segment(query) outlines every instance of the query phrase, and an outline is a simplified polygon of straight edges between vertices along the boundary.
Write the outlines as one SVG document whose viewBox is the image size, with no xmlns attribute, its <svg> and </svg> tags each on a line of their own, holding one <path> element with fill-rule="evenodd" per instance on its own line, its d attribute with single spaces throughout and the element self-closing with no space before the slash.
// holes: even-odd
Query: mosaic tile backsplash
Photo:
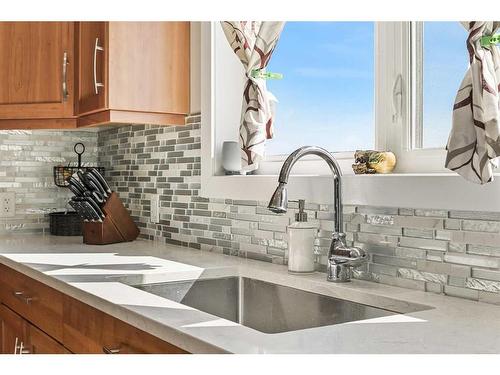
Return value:
<svg viewBox="0 0 500 375">
<path fill-rule="evenodd" d="M 125 202 L 141 229 L 142 237 L 153 240 L 281 264 L 287 261 L 287 244 L 286 227 L 292 220 L 295 206 L 284 216 L 274 215 L 266 209 L 267 202 L 212 199 L 200 196 L 200 115 L 188 117 L 188 125 L 179 127 L 125 126 L 101 131 L 98 136 L 99 161 L 107 168 L 107 175 L 113 187 Z M 355 272 L 355 277 L 396 286 L 500 304 L 500 213 L 450 211 L 384 207 L 346 206 L 344 214 L 347 238 L 350 243 L 364 248 L 370 253 L 370 263 Z M 307 207 L 308 217 L 318 224 L 321 252 L 317 255 L 319 271 L 325 269 L 325 257 L 333 227 L 332 206 L 308 203 Z M 150 194 L 160 194 L 160 224 L 150 223 Z"/>
<path fill-rule="evenodd" d="M 74 143 L 83 142 L 87 148 L 83 158 L 85 162 L 97 162 L 97 133 L 84 131 L 57 131 L 5 130 L 0 132 L 0 192 L 16 192 L 16 217 L 0 218 L 0 233 L 35 232 L 41 232 L 48 231 L 49 223 L 46 213 L 58 209 L 64 208 L 70 195 L 67 189 L 55 186 L 53 179 L 53 166 L 61 164 L 65 165 L 69 162 L 76 161 L 76 156 L 73 151 Z"/>
</svg>

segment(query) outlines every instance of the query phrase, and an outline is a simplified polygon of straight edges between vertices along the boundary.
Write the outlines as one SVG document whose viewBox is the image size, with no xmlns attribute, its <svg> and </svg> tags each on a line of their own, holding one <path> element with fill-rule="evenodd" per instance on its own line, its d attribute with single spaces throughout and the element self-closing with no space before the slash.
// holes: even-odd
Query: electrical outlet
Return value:
<svg viewBox="0 0 500 375">
<path fill-rule="evenodd" d="M 0 217 L 4 218 L 9 217 L 14 217 L 15 215 L 15 193 L 13 192 L 3 192 L 5 193 L 0 193 Z"/>
<path fill-rule="evenodd" d="M 159 216 L 160 204 L 159 195 L 155 194 L 151 196 L 150 203 L 150 219 L 152 223 L 159 223 L 160 219 Z"/>
</svg>

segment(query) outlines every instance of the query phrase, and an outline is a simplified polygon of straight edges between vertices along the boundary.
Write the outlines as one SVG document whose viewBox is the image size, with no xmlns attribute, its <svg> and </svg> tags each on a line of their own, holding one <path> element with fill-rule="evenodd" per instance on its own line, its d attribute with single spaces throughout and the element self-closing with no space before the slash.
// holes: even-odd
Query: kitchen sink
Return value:
<svg viewBox="0 0 500 375">
<path fill-rule="evenodd" d="M 327 296 L 251 278 L 232 276 L 228 277 L 139 285 L 134 287 L 148 292 L 254 329 L 266 333 L 278 333 L 388 316 L 399 313 L 350 301 Z"/>
</svg>

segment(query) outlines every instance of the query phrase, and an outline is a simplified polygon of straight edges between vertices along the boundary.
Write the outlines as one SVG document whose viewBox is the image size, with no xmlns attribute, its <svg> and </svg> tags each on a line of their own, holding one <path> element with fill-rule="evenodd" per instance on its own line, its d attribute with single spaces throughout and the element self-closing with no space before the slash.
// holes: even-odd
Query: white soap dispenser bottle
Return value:
<svg viewBox="0 0 500 375">
<path fill-rule="evenodd" d="M 307 214 L 304 210 L 305 206 L 305 200 L 298 200 L 299 210 L 295 215 L 295 221 L 287 227 L 288 237 L 288 271 L 292 273 L 310 273 L 314 272 L 315 264 L 314 265 L 315 255 L 313 249 L 315 237 L 317 233 L 317 227 L 307 221 Z"/>
</svg>

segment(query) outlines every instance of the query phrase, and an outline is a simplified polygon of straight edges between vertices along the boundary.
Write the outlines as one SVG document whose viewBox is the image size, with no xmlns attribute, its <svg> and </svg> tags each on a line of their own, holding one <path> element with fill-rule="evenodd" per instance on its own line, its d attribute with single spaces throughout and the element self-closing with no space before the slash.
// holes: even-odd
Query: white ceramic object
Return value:
<svg viewBox="0 0 500 375">
<path fill-rule="evenodd" d="M 222 165 L 225 171 L 230 172 L 241 172 L 241 151 L 240 147 L 239 142 L 233 141 L 224 141 L 222 147 Z"/>
</svg>

